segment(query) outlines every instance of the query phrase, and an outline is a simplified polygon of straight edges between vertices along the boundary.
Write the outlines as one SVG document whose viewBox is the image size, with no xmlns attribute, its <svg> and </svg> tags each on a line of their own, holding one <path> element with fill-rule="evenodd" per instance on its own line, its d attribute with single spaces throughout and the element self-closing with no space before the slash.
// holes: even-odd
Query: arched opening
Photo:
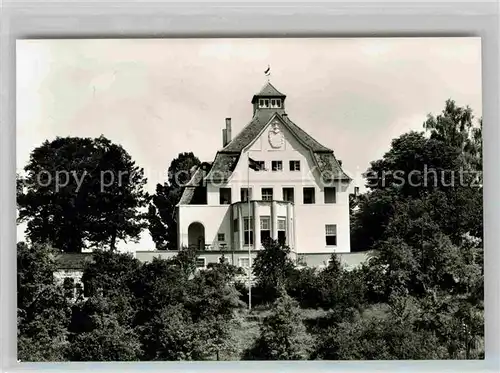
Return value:
<svg viewBox="0 0 500 373">
<path fill-rule="evenodd" d="M 205 230 L 204 225 L 198 222 L 194 222 L 189 225 L 188 230 L 188 246 L 192 248 L 195 248 L 200 250 L 204 250 L 205 244 Z"/>
</svg>

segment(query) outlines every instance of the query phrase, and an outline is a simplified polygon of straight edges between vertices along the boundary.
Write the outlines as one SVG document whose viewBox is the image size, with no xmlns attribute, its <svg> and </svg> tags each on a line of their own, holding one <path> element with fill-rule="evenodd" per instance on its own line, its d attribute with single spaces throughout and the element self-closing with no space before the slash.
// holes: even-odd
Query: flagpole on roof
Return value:
<svg viewBox="0 0 500 373">
<path fill-rule="evenodd" d="M 250 190 L 250 184 L 249 180 L 250 176 L 250 150 L 247 153 L 248 158 L 247 163 L 247 191 L 248 213 L 248 253 L 249 257 L 248 280 L 248 302 L 249 310 L 251 310 L 251 285 L 252 287 L 251 280 L 252 265 L 251 250 L 251 244 L 254 240 L 251 240 L 251 233 L 250 229 L 251 219 L 251 213 Z"/>
</svg>

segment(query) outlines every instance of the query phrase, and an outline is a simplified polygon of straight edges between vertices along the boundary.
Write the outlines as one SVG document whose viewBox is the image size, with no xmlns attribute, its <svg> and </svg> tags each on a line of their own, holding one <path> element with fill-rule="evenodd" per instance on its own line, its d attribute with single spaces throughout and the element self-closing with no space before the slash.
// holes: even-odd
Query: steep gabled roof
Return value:
<svg viewBox="0 0 500 373">
<path fill-rule="evenodd" d="M 269 122 L 276 112 L 269 110 L 258 110 L 252 119 L 219 153 L 238 153 L 242 151 L 245 147 L 253 141 Z"/>
<path fill-rule="evenodd" d="M 322 145 L 289 119 L 288 116 L 279 115 L 277 112 L 268 110 L 263 110 L 261 111 L 257 111 L 252 119 L 235 138 L 224 147 L 220 152 L 223 153 L 229 153 L 240 152 L 254 140 L 275 116 L 280 119 L 282 123 L 286 124 L 288 129 L 309 148 L 314 152 L 331 152 L 334 151 Z"/>
<path fill-rule="evenodd" d="M 343 171 L 332 150 L 322 145 L 294 123 L 286 116 L 281 115 L 274 111 L 262 110 L 264 111 L 257 111 L 250 123 L 225 147 L 217 153 L 213 164 L 205 179 L 214 182 L 223 182 L 228 180 L 237 164 L 242 151 L 258 136 L 271 121 L 275 119 L 280 120 L 301 143 L 313 153 L 314 159 L 325 181 L 338 180 L 348 181 L 352 179 Z"/>
<path fill-rule="evenodd" d="M 277 97 L 284 98 L 287 96 L 277 90 L 270 82 L 267 82 L 259 92 L 259 93 L 255 94 L 252 99 L 252 103 L 254 103 L 257 98 L 261 97 Z"/>
<path fill-rule="evenodd" d="M 314 152 L 334 152 L 331 149 L 324 146 L 317 141 L 312 137 L 293 122 L 292 122 L 287 115 L 286 117 L 282 118 L 288 126 L 289 130 L 298 138 L 308 147 Z"/>
</svg>

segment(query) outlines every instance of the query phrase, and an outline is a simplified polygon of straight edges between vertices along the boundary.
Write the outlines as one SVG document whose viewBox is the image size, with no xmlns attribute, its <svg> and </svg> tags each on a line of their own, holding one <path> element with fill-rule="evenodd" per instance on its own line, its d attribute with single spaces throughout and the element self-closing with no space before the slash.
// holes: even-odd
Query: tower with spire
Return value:
<svg viewBox="0 0 500 373">
<path fill-rule="evenodd" d="M 270 110 L 283 113 L 285 109 L 285 102 L 286 96 L 275 88 L 269 80 L 256 95 L 254 95 L 251 101 L 253 108 L 253 113 L 255 114 L 257 110 Z"/>
</svg>

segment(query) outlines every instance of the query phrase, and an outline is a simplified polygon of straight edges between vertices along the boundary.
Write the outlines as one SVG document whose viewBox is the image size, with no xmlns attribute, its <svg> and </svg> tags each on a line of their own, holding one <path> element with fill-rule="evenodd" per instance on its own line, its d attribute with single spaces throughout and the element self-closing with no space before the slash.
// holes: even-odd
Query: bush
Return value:
<svg viewBox="0 0 500 373">
<path fill-rule="evenodd" d="M 354 321 L 345 321 L 323 331 L 317 350 L 312 354 L 314 358 L 330 360 L 392 360 L 441 359 L 446 356 L 446 350 L 440 345 L 437 337 L 432 331 L 418 330 L 410 320 L 396 318 L 393 313 L 376 308 L 357 315 Z"/>
<path fill-rule="evenodd" d="M 271 314 L 265 318 L 262 324 L 259 337 L 252 347 L 244 353 L 243 360 L 303 360 L 308 358 L 310 346 L 312 342 L 312 338 L 308 334 L 300 316 L 300 310 L 297 303 L 290 297 L 286 293 L 282 293 L 275 303 Z"/>
</svg>

